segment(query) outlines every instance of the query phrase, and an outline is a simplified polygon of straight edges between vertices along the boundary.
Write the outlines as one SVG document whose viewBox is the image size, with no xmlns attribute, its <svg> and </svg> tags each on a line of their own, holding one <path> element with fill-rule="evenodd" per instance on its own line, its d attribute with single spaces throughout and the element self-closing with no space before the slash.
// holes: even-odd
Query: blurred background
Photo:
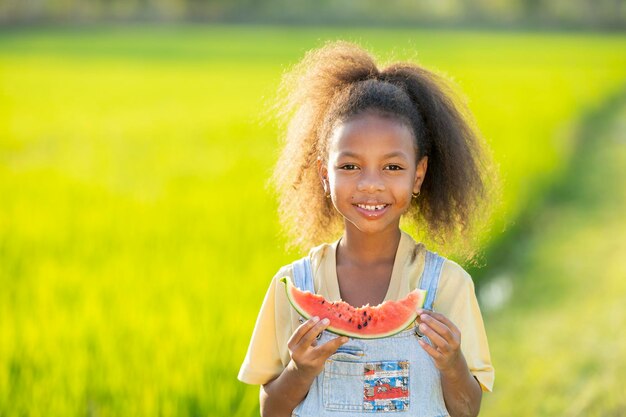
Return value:
<svg viewBox="0 0 626 417">
<path fill-rule="evenodd" d="M 276 216 L 276 197 L 265 186 L 278 152 L 280 129 L 270 111 L 281 75 L 313 48 L 337 38 L 357 42 L 385 62 L 409 59 L 449 77 L 464 95 L 497 162 L 504 185 L 501 200 L 481 244 L 482 264 L 466 265 L 452 253 L 443 254 L 462 263 L 472 273 L 485 319 L 496 375 L 495 391 L 484 396 L 481 416 L 625 416 L 626 339 L 620 332 L 626 322 L 626 118 L 626 3 L 619 0 L 529 0 L 339 1 L 64 0 L 2 0 L 0 8 L 0 416 L 258 416 L 258 389 L 235 380 L 267 285 L 279 267 L 304 254 L 286 251 Z"/>
</svg>

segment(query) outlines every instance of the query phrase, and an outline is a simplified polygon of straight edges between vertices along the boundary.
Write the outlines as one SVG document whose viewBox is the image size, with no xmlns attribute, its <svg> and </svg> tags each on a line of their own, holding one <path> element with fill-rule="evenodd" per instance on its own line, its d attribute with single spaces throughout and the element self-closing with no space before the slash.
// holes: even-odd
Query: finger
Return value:
<svg viewBox="0 0 626 417">
<path fill-rule="evenodd" d="M 419 331 L 424 335 L 428 337 L 435 348 L 444 351 L 450 350 L 448 348 L 448 342 L 432 328 L 425 323 L 419 324 Z"/>
<path fill-rule="evenodd" d="M 318 352 L 319 352 L 320 356 L 326 359 L 336 352 L 338 348 L 349 341 L 349 337 L 343 336 L 341 337 L 336 337 L 321 345 L 317 348 Z"/>
<path fill-rule="evenodd" d="M 318 322 L 312 327 L 309 330 L 300 340 L 299 345 L 308 346 L 314 346 L 317 338 L 319 334 L 323 332 L 323 331 L 330 323 L 329 319 L 325 318 Z"/>
<path fill-rule="evenodd" d="M 425 312 L 425 314 L 427 314 L 431 316 L 448 327 L 452 333 L 459 335 L 461 333 L 457 326 L 448 318 L 444 315 L 440 313 L 430 312 Z"/>
<path fill-rule="evenodd" d="M 444 317 L 438 313 L 436 317 L 429 314 L 423 314 L 420 316 L 422 324 L 425 324 L 432 329 L 439 335 L 445 339 L 448 343 L 452 344 L 456 343 L 458 339 L 458 335 L 455 335 L 449 327 L 438 319 Z M 450 323 L 450 320 L 445 319 Z"/>
<path fill-rule="evenodd" d="M 423 321 L 421 321 L 421 316 L 424 312 L 424 310 L 420 309 L 418 309 L 417 312 L 416 323 L 419 324 Z"/>
<path fill-rule="evenodd" d="M 422 318 L 421 316 L 425 314 L 429 314 L 433 311 L 422 308 L 419 308 L 416 310 L 417 314 L 416 320 L 418 324 L 422 322 Z"/>
<path fill-rule="evenodd" d="M 288 346 L 291 350 L 297 345 L 298 345 L 303 336 L 312 328 L 319 322 L 319 317 L 315 316 L 306 321 L 300 325 L 292 335 L 288 341 Z"/>
<path fill-rule="evenodd" d="M 426 353 L 434 359 L 437 360 L 441 359 L 442 355 L 442 353 L 438 351 L 433 347 L 430 345 L 425 341 L 421 339 L 418 340 L 418 341 L 420 345 L 426 352 Z"/>
</svg>

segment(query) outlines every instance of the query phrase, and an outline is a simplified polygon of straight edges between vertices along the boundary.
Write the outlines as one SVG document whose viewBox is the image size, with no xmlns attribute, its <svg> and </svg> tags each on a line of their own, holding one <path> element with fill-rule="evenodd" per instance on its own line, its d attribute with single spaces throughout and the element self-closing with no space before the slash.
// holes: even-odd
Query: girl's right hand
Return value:
<svg viewBox="0 0 626 417">
<path fill-rule="evenodd" d="M 299 326 L 288 341 L 288 347 L 291 358 L 291 364 L 295 369 L 303 378 L 312 380 L 322 371 L 326 360 L 342 345 L 349 341 L 349 337 L 336 337 L 321 345 L 316 345 L 316 339 L 329 324 L 329 320 L 325 319 L 320 321 L 318 317 L 313 317 Z"/>
</svg>

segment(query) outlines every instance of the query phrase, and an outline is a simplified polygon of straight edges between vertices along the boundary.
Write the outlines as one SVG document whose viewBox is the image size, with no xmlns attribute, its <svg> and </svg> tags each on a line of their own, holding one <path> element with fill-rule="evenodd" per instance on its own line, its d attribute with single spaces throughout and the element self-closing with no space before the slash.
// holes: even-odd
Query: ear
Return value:
<svg viewBox="0 0 626 417">
<path fill-rule="evenodd" d="M 420 190 L 426 174 L 427 170 L 428 161 L 428 157 L 425 156 L 418 162 L 415 174 L 415 179 L 413 189 L 413 193 L 418 193 Z"/>
<path fill-rule="evenodd" d="M 319 157 L 317 161 L 318 174 L 322 183 L 325 192 L 328 193 L 329 189 L 328 175 L 328 171 L 327 167 Z"/>
</svg>

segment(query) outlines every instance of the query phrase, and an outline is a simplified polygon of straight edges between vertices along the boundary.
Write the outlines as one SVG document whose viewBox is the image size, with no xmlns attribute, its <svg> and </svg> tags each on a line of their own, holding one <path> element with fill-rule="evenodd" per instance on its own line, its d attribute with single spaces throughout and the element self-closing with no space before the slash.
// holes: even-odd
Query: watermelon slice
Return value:
<svg viewBox="0 0 626 417">
<path fill-rule="evenodd" d="M 325 329 L 336 334 L 348 336 L 354 338 L 367 339 L 384 338 L 398 333 L 405 329 L 413 323 L 417 316 L 417 309 L 422 307 L 426 296 L 426 290 L 416 289 L 409 293 L 404 299 L 396 301 L 388 300 L 374 307 L 367 305 L 356 308 L 343 301 L 331 302 L 320 295 L 314 294 L 308 291 L 302 291 L 294 285 L 289 277 L 284 277 L 280 279 L 285 285 L 287 296 L 293 307 L 305 318 L 317 316 L 321 319 L 328 318 L 331 324 Z"/>
</svg>

